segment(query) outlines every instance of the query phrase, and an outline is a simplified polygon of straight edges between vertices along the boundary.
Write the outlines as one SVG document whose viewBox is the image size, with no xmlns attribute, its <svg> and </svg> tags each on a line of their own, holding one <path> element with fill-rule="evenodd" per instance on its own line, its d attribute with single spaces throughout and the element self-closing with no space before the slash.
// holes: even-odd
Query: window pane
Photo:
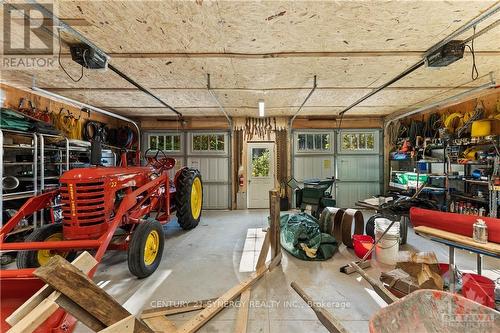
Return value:
<svg viewBox="0 0 500 333">
<path fill-rule="evenodd" d="M 201 149 L 202 143 L 201 145 L 202 139 L 200 135 L 194 135 L 193 138 L 193 150 L 197 151 L 201 150 Z"/>
<path fill-rule="evenodd" d="M 270 150 L 266 148 L 252 148 L 252 177 L 268 177 L 270 169 Z"/>
<path fill-rule="evenodd" d="M 174 138 L 173 150 L 176 151 L 180 151 L 180 135 L 176 135 L 172 138 Z"/>
<path fill-rule="evenodd" d="M 356 134 L 351 134 L 351 148 L 349 149 L 353 150 L 357 150 L 358 148 L 358 135 Z"/>
<path fill-rule="evenodd" d="M 306 146 L 306 138 L 305 134 L 299 134 L 298 137 L 298 150 L 305 150 Z"/>
<path fill-rule="evenodd" d="M 374 145 L 374 134 L 367 134 L 367 149 L 373 150 L 375 148 Z"/>
<path fill-rule="evenodd" d="M 348 134 L 343 134 L 342 137 L 342 149 L 347 150 L 351 148 L 350 139 L 350 135 Z"/>
<path fill-rule="evenodd" d="M 360 135 L 359 133 L 359 149 L 366 149 L 366 135 L 365 133 L 361 133 Z"/>
<path fill-rule="evenodd" d="M 165 150 L 170 151 L 172 150 L 172 136 L 166 136 L 165 139 Z"/>
<path fill-rule="evenodd" d="M 149 148 L 152 149 L 157 149 L 157 137 L 155 136 L 150 136 L 149 140 L 150 140 L 149 144 Z"/>
<path fill-rule="evenodd" d="M 158 149 L 160 150 L 164 150 L 165 148 L 165 137 L 163 136 L 159 136 L 158 139 Z"/>
<path fill-rule="evenodd" d="M 217 150 L 217 136 L 215 135 L 209 135 L 209 150 L 213 150 L 213 151 Z"/>
<path fill-rule="evenodd" d="M 315 145 L 314 143 L 315 150 L 321 150 L 322 148 L 322 141 L 321 134 L 315 134 L 314 137 Z"/>
<path fill-rule="evenodd" d="M 330 138 L 329 134 L 323 134 L 322 137 L 322 149 L 325 150 L 329 150 L 330 148 Z"/>
<path fill-rule="evenodd" d="M 307 134 L 306 136 L 306 140 L 307 150 L 313 150 L 314 148 L 314 138 L 312 134 Z"/>
<path fill-rule="evenodd" d="M 224 137 L 225 139 L 224 135 L 218 135 L 217 138 L 217 150 L 220 151 L 224 151 Z"/>
<path fill-rule="evenodd" d="M 201 149 L 199 150 L 207 151 L 209 148 L 209 136 L 207 135 L 201 135 Z"/>
</svg>

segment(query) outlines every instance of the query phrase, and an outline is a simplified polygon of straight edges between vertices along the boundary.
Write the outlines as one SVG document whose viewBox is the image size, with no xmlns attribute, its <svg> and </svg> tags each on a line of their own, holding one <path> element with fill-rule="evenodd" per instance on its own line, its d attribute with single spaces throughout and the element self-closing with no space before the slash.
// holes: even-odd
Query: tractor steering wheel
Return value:
<svg viewBox="0 0 500 333">
<path fill-rule="evenodd" d="M 166 153 L 162 150 L 156 150 L 156 154 L 153 156 L 148 156 L 148 153 L 154 149 L 149 148 L 144 154 L 144 159 L 148 162 L 146 166 L 151 166 L 156 169 L 161 171 L 165 169 L 167 170 L 172 169 L 175 165 L 175 159 L 167 157 Z M 160 151 L 162 156 L 159 159 Z"/>
</svg>

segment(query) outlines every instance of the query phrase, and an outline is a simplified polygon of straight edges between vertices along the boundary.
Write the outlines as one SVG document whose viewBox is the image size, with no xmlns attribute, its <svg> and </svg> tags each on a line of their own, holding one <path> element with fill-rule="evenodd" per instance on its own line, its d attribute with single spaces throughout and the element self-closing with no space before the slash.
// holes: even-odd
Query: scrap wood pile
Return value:
<svg viewBox="0 0 500 333">
<path fill-rule="evenodd" d="M 401 297 L 419 289 L 428 289 L 443 290 L 445 284 L 444 280 L 450 272 L 442 272 L 437 260 L 435 253 L 431 252 L 422 252 L 416 253 L 414 252 L 404 251 L 399 253 L 399 257 L 395 269 L 381 274 L 380 280 L 386 285 L 388 289 L 396 295 Z"/>
<path fill-rule="evenodd" d="M 144 310 L 138 319 L 120 305 L 117 301 L 94 283 L 87 275 L 97 265 L 97 261 L 88 252 L 84 252 L 71 263 L 57 255 L 53 256 L 45 266 L 40 267 L 34 271 L 34 275 L 46 283 L 42 288 L 8 317 L 6 321 L 11 327 L 7 333 L 21 333 L 34 332 L 47 320 L 58 311 L 64 310 L 93 331 L 103 333 L 151 333 L 155 332 L 166 333 L 187 333 L 196 332 L 218 313 L 239 297 L 242 305 L 239 309 L 235 332 L 242 333 L 246 332 L 250 297 L 250 287 L 268 272 L 280 264 L 282 255 L 280 242 L 279 205 L 279 193 L 272 190 L 270 194 L 271 204 L 271 213 L 270 226 L 267 231 L 257 263 L 255 272 L 246 279 L 228 290 L 218 298 L 182 304 L 181 306 L 174 306 Z M 189 312 L 197 310 L 202 310 L 179 328 L 165 316 Z M 272 258 L 270 262 L 265 262 L 270 249 Z"/>
</svg>

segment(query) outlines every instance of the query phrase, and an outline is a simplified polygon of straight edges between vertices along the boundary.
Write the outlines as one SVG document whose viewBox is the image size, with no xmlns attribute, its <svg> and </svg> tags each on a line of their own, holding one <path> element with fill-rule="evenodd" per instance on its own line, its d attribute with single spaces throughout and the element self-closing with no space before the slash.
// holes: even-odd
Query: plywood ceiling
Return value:
<svg viewBox="0 0 500 333">
<path fill-rule="evenodd" d="M 110 55 L 112 64 L 143 85 L 154 91 L 163 99 L 186 115 L 201 116 L 221 116 L 216 101 L 207 93 L 207 74 L 211 73 L 211 84 L 224 108 L 233 116 L 257 115 L 257 100 L 264 98 L 268 115 L 293 115 L 312 87 L 313 75 L 317 76 L 318 88 L 302 111 L 300 115 L 336 115 L 346 106 L 418 61 L 425 50 L 497 2 L 493 1 L 243 1 L 198 1 L 56 1 L 57 16 L 76 23 L 73 27 Z M 438 69 L 422 68 L 356 107 L 346 115 L 386 115 L 402 109 L 411 109 L 458 93 L 488 81 L 488 72 L 500 73 L 500 28 L 497 27 L 475 40 L 476 59 L 481 79 L 471 82 L 472 56 L 468 51 L 464 58 L 450 66 Z M 167 116 L 173 114 L 150 97 L 140 92 L 111 71 L 86 71 L 83 79 L 75 84 L 60 69 L 52 70 L 2 71 L 2 82 L 30 86 L 34 73 L 38 85 L 63 95 L 130 116 Z M 73 76 L 78 76 L 80 68 L 65 55 L 61 62 Z M 478 25 L 478 31 L 500 18 L 498 14 Z M 470 31 L 462 35 L 462 40 L 470 35 Z"/>
</svg>

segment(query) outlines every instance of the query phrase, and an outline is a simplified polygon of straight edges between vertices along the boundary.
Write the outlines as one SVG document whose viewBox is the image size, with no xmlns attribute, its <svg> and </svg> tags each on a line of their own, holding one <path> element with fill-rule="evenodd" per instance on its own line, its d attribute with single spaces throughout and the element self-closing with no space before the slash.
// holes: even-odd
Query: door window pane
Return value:
<svg viewBox="0 0 500 333">
<path fill-rule="evenodd" d="M 152 149 L 157 149 L 157 136 L 150 136 L 149 141 L 150 141 L 149 144 L 149 148 Z"/>
<path fill-rule="evenodd" d="M 371 134 L 367 134 L 367 147 L 366 147 L 367 149 L 372 150 L 375 148 L 374 144 L 375 138 L 373 133 L 369 133 Z"/>
<path fill-rule="evenodd" d="M 163 136 L 159 136 L 158 139 L 158 149 L 160 150 L 164 150 L 165 148 L 165 137 Z"/>
<path fill-rule="evenodd" d="M 270 161 L 271 157 L 270 154 L 270 150 L 266 148 L 252 148 L 252 177 L 269 177 L 270 167 Z"/>
<path fill-rule="evenodd" d="M 201 150 L 206 151 L 209 149 L 209 137 L 208 135 L 204 135 L 202 136 L 201 137 Z"/>
<path fill-rule="evenodd" d="M 366 149 L 366 135 L 365 133 L 361 133 L 360 135 L 359 133 L 359 149 Z"/>
<path fill-rule="evenodd" d="M 322 134 L 322 149 L 325 150 L 329 150 L 330 148 L 330 135 L 328 134 Z"/>
<path fill-rule="evenodd" d="M 306 148 L 306 135 L 304 134 L 299 134 L 298 137 L 298 150 L 305 150 Z"/>
<path fill-rule="evenodd" d="M 307 134 L 306 137 L 306 141 L 307 149 L 309 150 L 313 150 L 314 148 L 314 141 L 313 141 L 314 139 L 312 134 Z"/>
<path fill-rule="evenodd" d="M 322 141 L 321 134 L 315 134 L 314 136 L 315 146 L 315 150 L 320 150 L 324 149 L 322 147 Z"/>
<path fill-rule="evenodd" d="M 209 150 L 217 150 L 217 136 L 215 135 L 209 135 Z"/>
<path fill-rule="evenodd" d="M 176 151 L 180 151 L 180 135 L 175 135 L 174 137 L 173 150 Z"/>
<path fill-rule="evenodd" d="M 166 136 L 165 139 L 165 150 L 167 151 L 171 151 L 173 147 L 172 146 L 172 136 Z"/>
<path fill-rule="evenodd" d="M 216 150 L 220 151 L 224 151 L 224 135 L 218 135 L 217 138 L 217 145 Z"/>
</svg>

